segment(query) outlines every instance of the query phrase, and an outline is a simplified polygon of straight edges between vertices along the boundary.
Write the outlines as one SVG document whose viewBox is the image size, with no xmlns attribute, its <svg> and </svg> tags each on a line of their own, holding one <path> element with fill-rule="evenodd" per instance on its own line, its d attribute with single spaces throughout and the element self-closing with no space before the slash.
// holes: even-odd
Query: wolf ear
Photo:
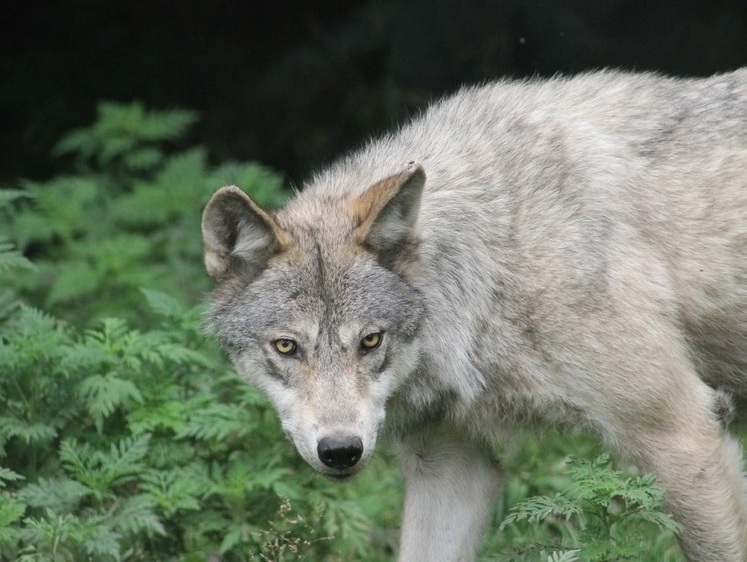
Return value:
<svg viewBox="0 0 747 562">
<path fill-rule="evenodd" d="M 223 278 L 226 274 L 237 268 L 256 270 L 260 269 L 271 255 L 279 251 L 290 243 L 290 236 L 278 226 L 274 218 L 259 207 L 242 191 L 234 186 L 227 186 L 220 189 L 209 199 L 202 216 L 202 232 L 205 264 L 208 274 L 216 280 Z"/>
<path fill-rule="evenodd" d="M 354 236 L 357 242 L 372 249 L 379 254 L 385 253 L 405 247 L 412 240 L 420 206 L 421 197 L 425 183 L 425 172 L 421 166 L 413 163 L 400 173 L 389 177 L 373 185 L 352 203 L 352 210 L 360 225 L 356 230 Z"/>
</svg>

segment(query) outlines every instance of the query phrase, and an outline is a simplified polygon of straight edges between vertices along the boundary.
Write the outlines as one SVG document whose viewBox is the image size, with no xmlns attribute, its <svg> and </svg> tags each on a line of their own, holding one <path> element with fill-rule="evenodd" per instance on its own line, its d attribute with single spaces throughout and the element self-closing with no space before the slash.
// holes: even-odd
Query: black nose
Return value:
<svg viewBox="0 0 747 562">
<path fill-rule="evenodd" d="M 360 460 L 363 450 L 362 441 L 357 437 L 324 437 L 318 443 L 317 452 L 322 463 L 331 468 L 340 469 L 347 469 L 352 467 Z"/>
</svg>

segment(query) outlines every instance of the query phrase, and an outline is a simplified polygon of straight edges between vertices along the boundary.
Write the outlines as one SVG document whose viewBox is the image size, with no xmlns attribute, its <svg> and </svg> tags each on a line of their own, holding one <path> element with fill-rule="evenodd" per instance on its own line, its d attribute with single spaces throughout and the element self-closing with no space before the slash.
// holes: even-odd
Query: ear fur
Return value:
<svg viewBox="0 0 747 562">
<path fill-rule="evenodd" d="M 352 202 L 352 212 L 359 221 L 360 226 L 356 229 L 354 236 L 356 241 L 380 254 L 404 247 L 413 240 L 413 233 L 420 206 L 420 202 L 425 182 L 425 172 L 420 165 L 412 163 L 408 168 L 373 185 L 362 195 Z"/>
<path fill-rule="evenodd" d="M 273 217 L 258 206 L 241 190 L 234 186 L 227 186 L 218 190 L 209 200 L 202 215 L 202 231 L 205 266 L 209 275 L 218 281 L 238 266 L 248 267 L 255 270 L 261 268 L 270 256 L 286 247 L 290 242 L 290 236 L 278 226 Z"/>
</svg>

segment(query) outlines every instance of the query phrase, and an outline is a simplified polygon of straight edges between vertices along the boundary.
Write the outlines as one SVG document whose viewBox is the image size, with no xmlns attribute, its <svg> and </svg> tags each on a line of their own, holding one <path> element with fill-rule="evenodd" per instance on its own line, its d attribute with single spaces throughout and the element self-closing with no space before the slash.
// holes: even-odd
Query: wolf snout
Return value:
<svg viewBox="0 0 747 562">
<path fill-rule="evenodd" d="M 361 439 L 356 436 L 333 436 L 320 439 L 318 443 L 317 450 L 318 456 L 322 463 L 328 467 L 339 470 L 349 469 L 356 465 L 361 458 L 363 451 L 363 447 Z"/>
</svg>

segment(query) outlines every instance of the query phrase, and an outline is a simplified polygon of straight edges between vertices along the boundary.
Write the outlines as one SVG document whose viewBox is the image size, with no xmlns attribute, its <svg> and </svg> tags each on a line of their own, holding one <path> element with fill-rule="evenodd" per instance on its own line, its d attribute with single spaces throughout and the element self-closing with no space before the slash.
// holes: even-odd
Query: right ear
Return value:
<svg viewBox="0 0 747 562">
<path fill-rule="evenodd" d="M 202 232 L 205 266 L 209 275 L 218 281 L 234 270 L 248 268 L 255 271 L 261 269 L 271 256 L 290 244 L 290 235 L 279 227 L 273 217 L 258 206 L 241 190 L 234 186 L 227 186 L 218 190 L 209 200 L 202 215 Z"/>
</svg>

